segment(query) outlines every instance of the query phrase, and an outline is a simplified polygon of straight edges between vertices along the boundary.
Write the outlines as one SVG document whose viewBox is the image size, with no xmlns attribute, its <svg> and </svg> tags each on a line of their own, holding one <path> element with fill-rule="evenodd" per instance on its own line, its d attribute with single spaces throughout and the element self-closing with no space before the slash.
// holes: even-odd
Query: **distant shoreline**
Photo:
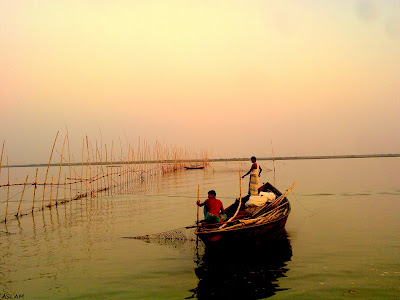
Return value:
<svg viewBox="0 0 400 300">
<path fill-rule="evenodd" d="M 293 156 L 271 157 L 258 157 L 257 160 L 300 160 L 321 159 L 339 159 L 360 158 L 379 158 L 396 157 L 400 157 L 400 154 L 367 154 L 365 155 L 340 155 L 318 156 Z M 250 159 L 251 158 L 232 158 L 228 159 L 210 159 L 210 161 L 246 161 Z"/>
<path fill-rule="evenodd" d="M 340 159 L 363 158 L 383 158 L 400 157 L 400 154 L 368 154 L 364 155 L 346 155 L 310 156 L 292 156 L 270 157 L 259 157 L 256 159 L 264 161 L 268 160 L 272 161 L 283 160 L 296 160 L 327 159 Z M 251 158 L 248 157 L 244 158 L 223 158 L 209 159 L 208 162 L 218 162 L 241 161 L 247 161 Z M 159 163 L 160 161 L 152 160 L 147 161 L 121 162 L 112 162 L 116 166 L 124 164 L 140 164 L 155 163 Z M 47 167 L 47 164 L 27 164 L 23 165 L 10 165 L 9 168 L 28 167 Z M 179 160 L 179 162 L 203 162 L 203 160 Z M 90 165 L 105 165 L 105 162 L 94 162 Z M 83 163 L 71 163 L 70 166 L 81 166 Z M 166 161 L 162 161 L 164 163 L 174 163 L 174 160 L 168 160 Z M 60 166 L 60 164 L 54 163 L 49 166 Z M 2 165 L 1 168 L 7 168 L 7 166 Z M 68 166 L 68 164 L 62 164 L 62 166 Z M 87 165 L 84 162 L 83 165 Z"/>
</svg>

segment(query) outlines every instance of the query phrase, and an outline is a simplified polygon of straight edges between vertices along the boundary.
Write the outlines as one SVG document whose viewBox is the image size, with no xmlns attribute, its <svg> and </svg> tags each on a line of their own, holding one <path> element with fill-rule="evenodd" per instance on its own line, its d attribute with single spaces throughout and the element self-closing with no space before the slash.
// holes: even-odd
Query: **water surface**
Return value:
<svg viewBox="0 0 400 300">
<path fill-rule="evenodd" d="M 94 199 L 82 199 L 29 215 L 0 225 L 0 295 L 24 294 L 25 299 L 38 298 L 167 298 L 172 299 L 240 296 L 240 290 L 250 298 L 259 299 L 271 296 L 277 298 L 332 298 L 351 297 L 398 298 L 400 294 L 400 209 L 399 158 L 369 158 L 324 160 L 276 161 L 276 173 L 271 172 L 272 161 L 260 161 L 264 171 L 260 181 L 269 181 L 283 191 L 296 181 L 296 188 L 288 197 L 293 207 L 286 228 L 288 237 L 266 249 L 252 249 L 247 252 L 210 253 L 193 241 L 171 243 L 160 241 L 149 242 L 123 238 L 166 231 L 193 224 L 196 218 L 197 184 L 201 187 L 202 198 L 206 198 L 206 192 L 213 188 L 226 207 L 239 195 L 238 171 L 240 162 L 221 162 L 213 164 L 214 171 L 191 170 L 165 175 L 134 194 L 105 196 Z M 243 193 L 246 189 L 247 181 L 243 181 Z M 3 214 L 5 204 L 1 204 L 0 213 Z M 242 167 L 247 169 L 250 165 L 242 163 Z"/>
</svg>

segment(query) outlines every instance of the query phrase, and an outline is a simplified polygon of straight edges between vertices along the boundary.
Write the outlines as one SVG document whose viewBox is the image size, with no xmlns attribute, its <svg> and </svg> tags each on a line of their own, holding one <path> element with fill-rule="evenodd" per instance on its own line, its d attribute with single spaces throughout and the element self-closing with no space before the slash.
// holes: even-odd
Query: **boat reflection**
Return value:
<svg viewBox="0 0 400 300">
<path fill-rule="evenodd" d="M 279 240 L 270 241 L 266 244 L 255 247 L 238 247 L 226 249 L 220 249 L 220 251 L 210 251 L 206 249 L 203 255 L 199 257 L 198 266 L 194 269 L 199 281 L 197 288 L 190 291 L 194 293 L 192 298 L 205 299 L 212 299 L 216 298 L 227 299 L 258 299 L 271 296 L 284 289 L 279 287 L 277 279 L 284 276 L 288 270 L 286 262 L 290 261 L 292 256 L 291 244 L 286 231 Z"/>
</svg>

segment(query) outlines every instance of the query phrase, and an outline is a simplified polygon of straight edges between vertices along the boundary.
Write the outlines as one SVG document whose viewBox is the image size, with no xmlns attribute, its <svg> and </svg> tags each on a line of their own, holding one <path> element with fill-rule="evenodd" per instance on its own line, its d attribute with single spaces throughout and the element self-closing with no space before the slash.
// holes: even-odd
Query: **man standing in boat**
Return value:
<svg viewBox="0 0 400 300">
<path fill-rule="evenodd" d="M 254 156 L 251 157 L 252 164 L 251 169 L 244 175 L 241 177 L 243 178 L 249 174 L 250 174 L 249 185 L 249 195 L 258 195 L 258 178 L 259 178 L 262 171 L 262 168 L 256 162 L 256 157 Z"/>
<path fill-rule="evenodd" d="M 226 219 L 226 215 L 221 201 L 215 198 L 216 197 L 216 193 L 213 189 L 208 192 L 208 199 L 206 199 L 202 204 L 198 199 L 197 204 L 199 206 L 205 206 L 204 210 L 205 220 L 208 223 L 217 223 Z"/>
</svg>

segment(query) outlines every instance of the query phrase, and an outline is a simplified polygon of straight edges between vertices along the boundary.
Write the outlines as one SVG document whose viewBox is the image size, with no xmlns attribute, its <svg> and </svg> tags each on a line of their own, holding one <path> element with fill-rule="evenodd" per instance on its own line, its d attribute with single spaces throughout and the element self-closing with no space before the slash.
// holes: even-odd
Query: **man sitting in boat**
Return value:
<svg viewBox="0 0 400 300">
<path fill-rule="evenodd" d="M 217 223 L 221 221 L 224 221 L 227 217 L 221 201 L 215 198 L 216 197 L 216 193 L 213 189 L 208 192 L 208 199 L 201 203 L 198 199 L 197 204 L 199 206 L 205 206 L 204 211 L 205 219 L 206 223 Z"/>
<path fill-rule="evenodd" d="M 243 178 L 249 174 L 250 174 L 249 187 L 249 194 L 250 196 L 254 195 L 258 195 L 258 176 L 259 178 L 262 171 L 261 165 L 260 167 L 259 164 L 256 163 L 256 157 L 254 156 L 251 157 L 252 164 L 251 169 L 244 175 L 241 177 Z"/>
</svg>

